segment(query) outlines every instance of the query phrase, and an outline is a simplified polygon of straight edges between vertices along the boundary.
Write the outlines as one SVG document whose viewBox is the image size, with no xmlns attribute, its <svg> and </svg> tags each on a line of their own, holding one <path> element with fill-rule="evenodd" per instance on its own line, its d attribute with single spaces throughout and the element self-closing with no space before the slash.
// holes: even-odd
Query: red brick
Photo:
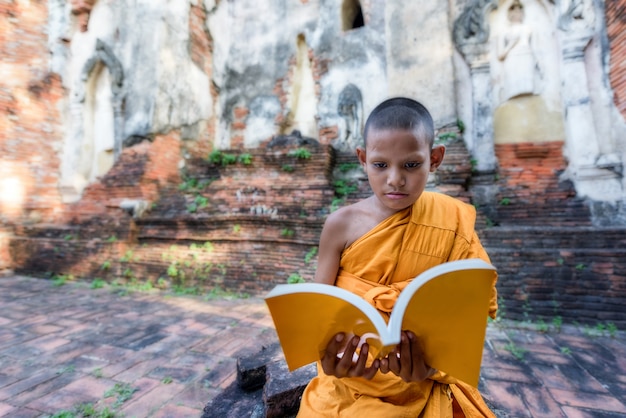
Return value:
<svg viewBox="0 0 626 418">
<path fill-rule="evenodd" d="M 613 397 L 596 393 L 586 393 L 578 391 L 572 391 L 550 388 L 549 390 L 557 402 L 564 405 L 591 409 L 599 411 L 614 412 L 626 414 L 626 406 Z"/>
</svg>

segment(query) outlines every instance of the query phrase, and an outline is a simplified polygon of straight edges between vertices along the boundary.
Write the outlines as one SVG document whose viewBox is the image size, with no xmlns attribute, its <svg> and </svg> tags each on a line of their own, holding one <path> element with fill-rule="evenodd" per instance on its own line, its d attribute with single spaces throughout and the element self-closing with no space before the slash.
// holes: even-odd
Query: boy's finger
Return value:
<svg viewBox="0 0 626 418">
<path fill-rule="evenodd" d="M 347 376 L 349 371 L 352 367 L 354 354 L 360 339 L 355 335 L 349 342 L 344 351 L 341 358 L 337 361 L 335 369 L 335 376 L 339 377 L 343 377 Z"/>
<path fill-rule="evenodd" d="M 337 361 L 337 355 L 345 337 L 344 333 L 340 333 L 330 340 L 327 346 L 323 356 L 321 360 L 321 364 L 325 374 L 330 375 L 334 375 Z"/>
<path fill-rule="evenodd" d="M 366 368 L 366 363 L 368 356 L 368 346 L 365 342 L 361 347 L 357 362 L 353 366 L 349 372 L 350 376 L 358 377 L 362 376 Z"/>
<path fill-rule="evenodd" d="M 411 353 L 411 342 L 405 332 L 403 332 L 401 337 L 400 350 L 400 376 L 406 381 L 412 381 L 413 359 Z"/>
<path fill-rule="evenodd" d="M 399 358 L 400 354 L 397 346 L 387 357 L 388 361 L 388 365 L 389 371 L 393 372 L 394 374 L 399 375 L 401 370 L 400 365 L 400 360 Z"/>
<path fill-rule="evenodd" d="M 379 365 L 378 367 L 381 372 L 385 374 L 389 372 L 390 371 L 389 366 L 388 359 L 386 358 L 380 360 Z"/>
<path fill-rule="evenodd" d="M 369 380 L 373 378 L 376 373 L 379 369 L 380 361 L 378 360 L 374 360 L 374 361 L 370 367 L 365 370 L 362 376 L 363 377 Z"/>
</svg>

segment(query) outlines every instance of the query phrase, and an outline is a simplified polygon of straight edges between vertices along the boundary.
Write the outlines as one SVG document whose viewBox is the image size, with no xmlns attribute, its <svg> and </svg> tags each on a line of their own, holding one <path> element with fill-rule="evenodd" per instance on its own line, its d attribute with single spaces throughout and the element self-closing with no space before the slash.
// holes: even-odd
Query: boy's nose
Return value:
<svg viewBox="0 0 626 418">
<path fill-rule="evenodd" d="M 400 171 L 401 170 L 395 170 L 391 169 L 389 173 L 387 180 L 387 184 L 390 186 L 396 187 L 403 186 L 404 184 L 404 177 Z"/>
</svg>

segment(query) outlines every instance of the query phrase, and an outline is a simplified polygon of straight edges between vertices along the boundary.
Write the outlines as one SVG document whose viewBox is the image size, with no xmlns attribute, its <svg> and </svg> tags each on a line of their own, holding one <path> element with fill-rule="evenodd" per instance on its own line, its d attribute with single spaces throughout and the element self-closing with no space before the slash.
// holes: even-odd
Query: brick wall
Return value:
<svg viewBox="0 0 626 418">
<path fill-rule="evenodd" d="M 582 200 L 577 198 L 573 185 L 567 181 L 561 181 L 559 177 L 566 167 L 566 162 L 562 153 L 563 141 L 539 143 L 496 144 L 495 149 L 499 164 L 497 183 L 499 191 L 492 221 L 497 224 L 510 224 L 539 225 L 548 223 L 552 226 L 563 225 L 574 225 L 579 226 L 591 224 L 589 209 Z"/>
<path fill-rule="evenodd" d="M 606 0 L 605 6 L 607 25 L 607 29 L 610 45 L 611 56 L 610 63 L 610 78 L 612 87 L 614 91 L 614 102 L 624 117 L 626 117 L 626 0 Z"/>
<path fill-rule="evenodd" d="M 1 1 L 0 6 L 0 79 L 0 217 L 5 221 L 29 218 L 33 221 L 51 218 L 60 208 L 60 198 L 57 188 L 59 177 L 59 154 L 62 134 L 61 129 L 62 118 L 59 110 L 64 91 L 58 76 L 47 72 L 49 55 L 47 41 L 47 2 L 13 2 Z"/>
<path fill-rule="evenodd" d="M 297 148 L 288 146 L 275 150 L 257 150 L 247 153 L 237 150 L 226 151 L 222 154 L 235 157 L 231 164 L 212 164 L 204 160 L 188 161 L 183 178 L 175 178 L 161 172 L 156 178 L 169 178 L 164 189 L 158 189 L 154 204 L 142 218 L 135 220 L 112 205 L 88 216 L 76 217 L 66 224 L 50 225 L 21 225 L 9 243 L 15 269 L 19 272 L 40 275 L 68 275 L 89 280 L 99 278 L 114 282 L 149 282 L 156 286 L 196 288 L 206 291 L 217 286 L 233 291 L 262 294 L 278 283 L 285 283 L 292 274 L 312 280 L 316 261 L 315 252 L 324 217 L 330 210 L 333 193 L 328 176 L 334 153 L 329 147 L 312 148 L 308 158 L 298 158 L 293 152 Z M 164 137 L 126 150 L 114 168 L 99 184 L 90 187 L 81 204 L 94 206 L 117 199 L 119 193 L 131 190 L 130 184 L 134 182 L 136 193 L 140 193 L 156 168 L 163 170 L 168 164 L 155 162 L 154 157 L 159 151 L 140 153 L 141 146 L 149 151 L 168 141 L 177 141 L 175 137 Z M 89 210 L 83 206 L 78 212 L 84 215 Z M 241 161 L 242 154 L 250 164 Z M 172 158 L 171 169 L 177 160 Z"/>
</svg>

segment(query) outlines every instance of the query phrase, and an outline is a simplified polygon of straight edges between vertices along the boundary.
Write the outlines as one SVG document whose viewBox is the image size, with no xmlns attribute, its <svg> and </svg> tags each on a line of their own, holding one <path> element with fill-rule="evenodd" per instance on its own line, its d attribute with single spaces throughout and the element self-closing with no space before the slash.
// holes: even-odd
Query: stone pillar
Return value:
<svg viewBox="0 0 626 418">
<path fill-rule="evenodd" d="M 562 96 L 565 113 L 566 135 L 567 139 L 566 154 L 574 171 L 593 167 L 599 153 L 598 145 L 590 102 L 587 77 L 584 59 L 584 50 L 591 39 L 586 37 L 567 37 L 563 43 L 562 52 L 563 56 L 562 75 Z"/>
<path fill-rule="evenodd" d="M 468 3 L 464 10 L 455 21 L 453 31 L 453 38 L 457 48 L 470 68 L 472 109 L 471 133 L 468 133 L 472 136 L 470 151 L 476 163 L 475 169 L 479 172 L 485 173 L 494 172 L 497 166 L 494 145 L 493 115 L 494 111 L 489 56 L 489 27 L 487 17 L 492 9 L 497 8 L 497 0 L 475 0 Z"/>
<path fill-rule="evenodd" d="M 472 135 L 474 139 L 474 146 L 472 152 L 473 157 L 476 161 L 475 169 L 479 172 L 491 172 L 495 171 L 497 164 L 494 146 L 493 113 L 493 107 L 491 89 L 492 88 L 489 62 L 485 59 L 477 59 L 469 62 L 472 88 Z"/>
<path fill-rule="evenodd" d="M 595 16 L 593 2 L 589 0 L 571 0 L 560 3 L 562 13 L 559 19 L 560 39 L 562 54 L 561 76 L 562 82 L 562 95 L 566 134 L 565 155 L 568 160 L 568 167 L 563 177 L 573 181 L 578 196 L 597 201 L 613 201 L 620 200 L 623 193 L 620 177 L 614 170 L 603 168 L 600 160 L 601 155 L 591 101 L 585 57 L 585 50 L 595 34 Z"/>
<path fill-rule="evenodd" d="M 64 203 L 70 203 L 79 200 L 83 189 L 87 181 L 80 178 L 77 169 L 80 160 L 81 150 L 81 145 L 84 134 L 83 126 L 84 116 L 84 94 L 75 91 L 70 106 L 70 131 L 64 145 L 64 149 L 63 158 L 61 162 L 61 168 L 60 191 L 62 199 Z"/>
</svg>

